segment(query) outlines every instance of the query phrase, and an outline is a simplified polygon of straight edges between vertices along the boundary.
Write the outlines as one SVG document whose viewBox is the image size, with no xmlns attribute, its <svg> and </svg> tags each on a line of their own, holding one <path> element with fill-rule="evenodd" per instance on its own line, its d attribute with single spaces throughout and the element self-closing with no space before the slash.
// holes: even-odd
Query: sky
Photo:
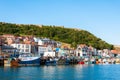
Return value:
<svg viewBox="0 0 120 80">
<path fill-rule="evenodd" d="M 63 26 L 67 28 L 75 28 L 82 29 L 86 30 L 90 32 L 99 38 L 111 44 L 118 45 L 120 45 L 120 0 L 0 0 L 0 22 L 4 22 L 22 24 L 27 24 L 46 25 L 50 25 Z"/>
</svg>

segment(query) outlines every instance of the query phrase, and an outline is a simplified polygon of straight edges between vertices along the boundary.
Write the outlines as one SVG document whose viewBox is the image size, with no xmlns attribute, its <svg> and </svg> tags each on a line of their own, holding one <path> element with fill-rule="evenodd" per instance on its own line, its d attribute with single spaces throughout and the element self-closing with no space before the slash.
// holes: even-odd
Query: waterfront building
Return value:
<svg viewBox="0 0 120 80">
<path fill-rule="evenodd" d="M 84 44 L 80 44 L 79 46 L 78 44 L 75 55 L 78 57 L 87 57 L 88 55 L 88 51 L 90 51 L 88 47 L 89 46 L 87 46 Z"/>
<path fill-rule="evenodd" d="M 106 49 L 102 49 L 104 50 L 98 50 L 98 56 L 100 56 L 102 58 L 109 58 L 114 57 L 114 54 L 110 51 L 112 50 Z"/>
<path fill-rule="evenodd" d="M 31 53 L 31 44 L 25 44 L 19 43 L 15 43 L 10 45 L 11 46 L 18 49 L 19 53 Z"/>
<path fill-rule="evenodd" d="M 55 52 L 53 51 L 51 52 L 44 52 L 44 55 L 42 56 L 47 57 L 55 57 Z"/>
<path fill-rule="evenodd" d="M 51 45 L 45 46 L 46 45 L 42 45 L 40 46 L 39 44 L 38 49 L 38 54 L 41 56 L 46 56 L 50 54 L 50 56 L 55 54 L 55 53 Z"/>
<path fill-rule="evenodd" d="M 120 53 L 116 50 L 111 50 L 111 54 L 112 53 L 114 57 L 120 57 Z"/>
<path fill-rule="evenodd" d="M 18 57 L 19 54 L 18 49 L 8 45 L 3 45 L 2 48 L 2 52 L 5 54 L 7 54 L 11 57 Z"/>
</svg>

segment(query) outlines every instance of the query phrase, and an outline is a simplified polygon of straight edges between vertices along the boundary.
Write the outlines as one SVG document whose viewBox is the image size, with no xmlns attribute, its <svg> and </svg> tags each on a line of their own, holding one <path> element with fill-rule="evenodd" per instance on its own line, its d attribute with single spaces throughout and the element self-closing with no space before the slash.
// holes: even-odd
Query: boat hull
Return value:
<svg viewBox="0 0 120 80">
<path fill-rule="evenodd" d="M 38 65 L 39 67 L 40 63 L 40 58 L 35 58 L 37 59 L 27 60 L 21 60 L 18 62 L 19 66 L 34 66 Z"/>
<path fill-rule="evenodd" d="M 33 59 L 29 58 L 31 59 L 27 58 L 27 60 L 20 60 L 19 58 L 17 59 L 12 59 L 11 62 L 11 66 L 39 66 L 40 64 L 40 60 L 41 62 L 40 58 L 36 58 L 35 60 L 35 58 Z"/>
<path fill-rule="evenodd" d="M 45 65 L 50 66 L 50 65 L 53 66 L 57 65 L 57 61 L 53 60 L 55 61 L 47 61 L 46 60 Z"/>
</svg>

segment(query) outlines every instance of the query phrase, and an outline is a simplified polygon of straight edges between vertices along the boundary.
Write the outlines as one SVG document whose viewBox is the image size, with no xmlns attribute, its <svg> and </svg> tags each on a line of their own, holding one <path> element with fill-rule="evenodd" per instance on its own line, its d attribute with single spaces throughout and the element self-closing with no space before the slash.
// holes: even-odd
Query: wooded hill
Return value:
<svg viewBox="0 0 120 80">
<path fill-rule="evenodd" d="M 44 37 L 52 39 L 58 41 L 71 44 L 72 47 L 77 47 L 77 44 L 84 44 L 92 46 L 98 49 L 113 49 L 113 45 L 109 44 L 108 43 L 104 41 L 99 38 L 98 38 L 89 32 L 84 30 L 75 29 L 67 28 L 61 26 L 61 27 L 56 26 L 52 26 L 40 25 L 42 26 L 36 25 L 29 25 L 19 24 L 15 24 L 0 22 L 0 32 L 1 36 L 3 34 L 13 34 L 17 36 L 24 35 L 32 35 L 38 37 Z"/>
</svg>

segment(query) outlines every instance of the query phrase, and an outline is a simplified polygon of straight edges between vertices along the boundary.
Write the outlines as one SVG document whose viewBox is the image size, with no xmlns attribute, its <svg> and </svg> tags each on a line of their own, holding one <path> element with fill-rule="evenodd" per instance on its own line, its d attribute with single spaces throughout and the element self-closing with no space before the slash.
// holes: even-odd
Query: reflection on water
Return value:
<svg viewBox="0 0 120 80">
<path fill-rule="evenodd" d="M 120 65 L 68 65 L 66 66 L 48 66 L 32 67 L 11 67 L 13 68 L 7 67 L 0 67 L 0 80 L 119 80 L 120 78 L 119 76 L 120 72 Z"/>
</svg>

